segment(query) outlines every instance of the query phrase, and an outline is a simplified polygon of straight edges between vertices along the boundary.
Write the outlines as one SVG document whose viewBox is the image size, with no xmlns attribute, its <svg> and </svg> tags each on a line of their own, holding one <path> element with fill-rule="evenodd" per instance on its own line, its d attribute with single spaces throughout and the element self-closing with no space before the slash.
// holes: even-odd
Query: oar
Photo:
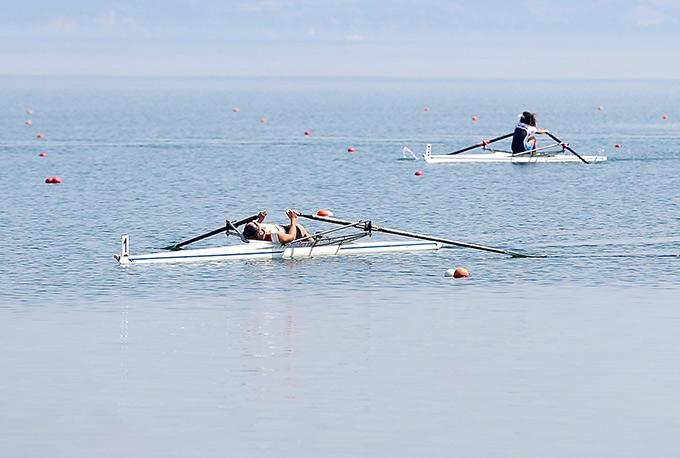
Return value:
<svg viewBox="0 0 680 458">
<path fill-rule="evenodd" d="M 550 132 L 546 132 L 546 134 L 554 140 L 559 143 L 566 149 L 580 159 L 583 163 L 587 164 L 591 164 L 589 162 L 582 157 L 567 145 L 558 138 L 551 133 Z"/>
<path fill-rule="evenodd" d="M 306 236 L 299 238 L 287 243 L 287 245 L 293 244 L 298 242 L 311 241 L 316 243 L 320 237 L 333 233 L 340 231 L 349 227 L 354 227 L 368 222 L 364 221 L 358 221 L 356 222 L 349 222 L 341 227 L 319 232 Z M 297 216 L 301 216 L 299 212 Z"/>
<path fill-rule="evenodd" d="M 560 146 L 560 143 L 555 142 L 557 143 L 550 144 L 542 147 L 517 153 L 512 153 L 513 158 L 514 157 L 518 157 L 526 155 L 534 155 L 538 152 L 546 150 L 552 148 L 556 146 Z"/>
<path fill-rule="evenodd" d="M 447 154 L 450 155 L 454 155 L 468 151 L 477 148 L 482 147 L 495 142 L 511 137 L 515 134 L 514 133 L 511 133 L 501 136 L 488 140 L 483 141 L 478 144 L 467 147 Z"/>
<path fill-rule="evenodd" d="M 165 247 L 164 249 L 173 251 L 181 249 L 182 247 L 198 241 L 218 234 L 224 232 L 229 229 L 229 225 L 225 223 L 225 225 L 212 231 L 206 233 L 195 237 L 191 239 L 172 245 Z M 255 220 L 258 218 L 258 215 L 254 215 L 238 221 L 231 222 L 232 227 L 237 227 Z"/>
<path fill-rule="evenodd" d="M 480 250 L 490 252 L 509 255 L 513 257 L 547 257 L 543 256 L 529 255 L 512 251 L 452 240 L 399 230 L 373 225 L 370 221 L 353 223 L 352 222 L 329 217 L 321 217 L 316 215 L 306 214 L 299 214 L 299 216 L 314 220 L 343 225 L 356 227 L 368 231 L 376 231 L 390 234 L 419 239 L 437 242 L 445 244 Z"/>
</svg>

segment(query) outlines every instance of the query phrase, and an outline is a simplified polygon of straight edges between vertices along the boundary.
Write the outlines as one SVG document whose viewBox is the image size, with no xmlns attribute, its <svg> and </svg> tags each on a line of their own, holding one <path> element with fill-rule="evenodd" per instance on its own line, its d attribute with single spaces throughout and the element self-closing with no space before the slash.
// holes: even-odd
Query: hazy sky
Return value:
<svg viewBox="0 0 680 458">
<path fill-rule="evenodd" d="M 654 0 L 622 1 L 608 0 L 422 1 L 408 0 L 386 1 L 362 0 L 142 1 L 33 0 L 26 2 L 0 0 L 0 74 L 212 75 L 241 75 L 493 77 L 680 78 L 680 0 Z"/>
</svg>

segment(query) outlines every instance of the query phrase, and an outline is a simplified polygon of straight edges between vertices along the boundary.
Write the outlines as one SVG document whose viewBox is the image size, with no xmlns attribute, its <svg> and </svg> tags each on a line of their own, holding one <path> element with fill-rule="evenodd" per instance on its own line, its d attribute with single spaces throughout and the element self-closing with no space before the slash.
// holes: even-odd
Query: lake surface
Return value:
<svg viewBox="0 0 680 458">
<path fill-rule="evenodd" d="M 674 456 L 679 447 L 680 325 L 680 112 L 680 86 L 674 81 L 501 81 L 427 80 L 0 78 L 0 196 L 1 284 L 0 310 L 1 456 L 593 456 Z M 120 267 L 111 256 L 119 251 L 120 234 L 130 234 L 132 254 L 149 253 L 264 209 L 272 222 L 284 222 L 287 207 L 312 212 L 324 207 L 344 219 L 372 219 L 376 224 L 549 257 L 519 259 L 456 247 L 435 252 L 266 262 L 262 261 Z M 589 166 L 578 164 L 518 165 L 496 164 L 432 165 L 400 159 L 405 146 L 420 155 L 431 142 L 435 153 L 444 153 L 511 131 L 520 111 L 537 111 L 538 122 L 583 154 L 606 153 L 611 161 Z M 473 276 L 463 280 L 444 278 L 444 270 L 464 265 Z M 202 247 L 239 242 L 221 235 L 195 245 Z M 43 183 L 52 174 L 63 177 L 61 186 Z M 319 223 L 302 221 L 311 230 L 325 229 Z"/>
</svg>

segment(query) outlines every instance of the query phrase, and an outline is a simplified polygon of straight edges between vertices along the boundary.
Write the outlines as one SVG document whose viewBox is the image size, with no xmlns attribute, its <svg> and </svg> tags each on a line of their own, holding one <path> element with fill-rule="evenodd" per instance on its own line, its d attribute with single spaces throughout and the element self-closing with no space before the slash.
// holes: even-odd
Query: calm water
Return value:
<svg viewBox="0 0 680 458">
<path fill-rule="evenodd" d="M 680 279 L 680 86 L 675 82 L 554 82 L 367 80 L 141 80 L 0 78 L 0 168 L 1 316 L 0 455 L 7 456 L 673 456 L 678 449 L 680 312 L 677 308 Z M 382 225 L 550 256 L 544 259 L 517 259 L 459 248 L 429 253 L 286 261 L 120 267 L 113 259 L 123 232 L 131 235 L 132 254 L 153 251 L 266 208 L 272 221 L 283 221 L 287 207 L 310 211 L 327 207 L 341 218 L 370 218 Z M 524 108 L 538 112 L 539 122 L 585 155 L 605 151 L 611 162 L 594 165 L 436 165 L 399 160 L 404 145 L 420 154 L 427 143 L 444 153 L 509 131 Z M 462 282 L 443 278 L 443 271 L 459 264 L 473 275 Z M 43 184 L 49 175 L 61 175 L 62 186 Z M 220 236 L 196 246 L 237 242 Z"/>
</svg>

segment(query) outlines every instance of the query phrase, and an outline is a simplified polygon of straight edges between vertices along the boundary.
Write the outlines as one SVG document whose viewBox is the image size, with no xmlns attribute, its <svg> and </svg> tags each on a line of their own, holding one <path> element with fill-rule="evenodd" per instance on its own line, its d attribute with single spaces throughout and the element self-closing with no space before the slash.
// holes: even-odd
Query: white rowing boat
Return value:
<svg viewBox="0 0 680 458">
<path fill-rule="evenodd" d="M 323 216 L 298 213 L 298 216 L 336 225 L 335 228 L 303 237 L 286 244 L 281 244 L 257 240 L 246 240 L 238 227 L 258 219 L 260 215 L 254 215 L 238 221 L 226 221 L 224 225 L 214 230 L 187 240 L 165 247 L 169 251 L 138 255 L 130 255 L 129 236 L 124 234 L 121 239 L 121 253 L 113 256 L 121 265 L 217 261 L 230 260 L 251 260 L 302 259 L 316 257 L 388 253 L 393 252 L 409 252 L 438 250 L 444 245 L 458 246 L 518 257 L 532 257 L 514 251 L 436 237 L 374 225 L 370 220 L 349 221 Z M 245 244 L 197 249 L 183 250 L 182 247 L 222 233 L 226 235 L 237 235 Z M 358 240 L 371 235 L 375 231 L 405 237 L 413 240 L 357 242 Z M 338 231 L 354 230 L 352 234 L 337 235 Z"/>
<path fill-rule="evenodd" d="M 129 250 L 129 236 L 123 235 L 121 242 L 121 254 L 113 256 L 122 265 L 164 263 L 197 262 L 235 260 L 304 259 L 315 257 L 360 254 L 371 254 L 395 252 L 406 252 L 438 250 L 442 247 L 441 243 L 426 241 L 389 241 L 353 242 L 344 243 L 340 241 L 326 243 L 302 242 L 283 245 L 262 241 L 251 241 L 244 245 L 235 245 L 210 248 L 183 250 L 137 255 L 130 255 Z"/>
<path fill-rule="evenodd" d="M 430 164 L 453 163 L 500 163 L 523 164 L 546 163 L 566 163 L 583 162 L 580 158 L 563 150 L 559 151 L 552 151 L 538 150 L 533 153 L 525 153 L 515 154 L 505 151 L 494 150 L 483 147 L 483 151 L 478 153 L 445 154 L 441 155 L 433 155 L 431 151 L 431 145 L 428 144 L 423 158 L 426 163 Z M 607 160 L 607 156 L 601 155 L 592 155 L 588 156 L 581 156 L 584 160 L 590 163 L 603 162 Z"/>
</svg>

